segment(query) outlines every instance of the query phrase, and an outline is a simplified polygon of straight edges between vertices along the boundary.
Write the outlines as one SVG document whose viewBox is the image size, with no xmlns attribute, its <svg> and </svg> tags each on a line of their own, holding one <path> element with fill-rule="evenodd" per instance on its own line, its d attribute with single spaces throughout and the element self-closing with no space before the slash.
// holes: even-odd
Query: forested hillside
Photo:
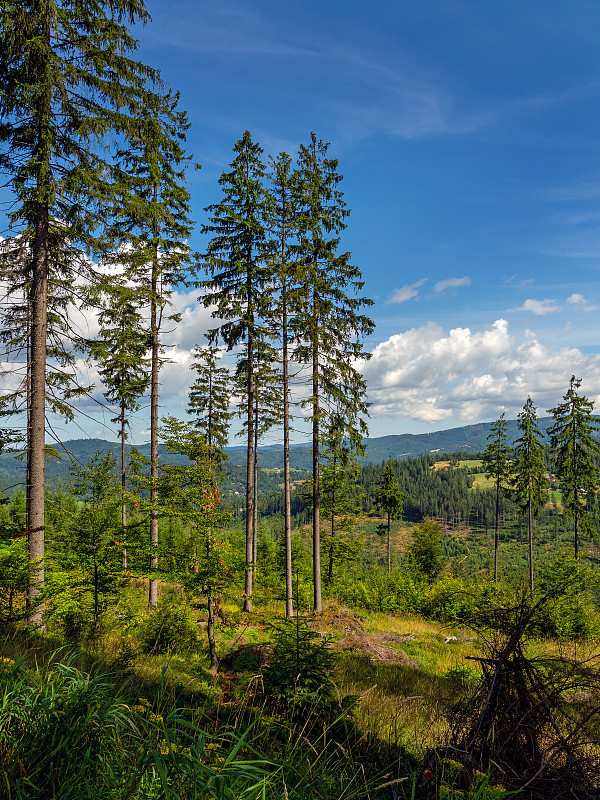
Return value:
<svg viewBox="0 0 600 800">
<path fill-rule="evenodd" d="M 406 434 L 364 439 L 365 453 L 357 458 L 366 464 L 376 464 L 390 457 L 397 459 L 415 458 L 420 455 L 463 452 L 476 453 L 484 451 L 492 422 L 474 425 L 426 434 Z M 77 439 L 54 445 L 55 457 L 51 451 L 47 459 L 46 471 L 50 487 L 64 483 L 72 462 L 84 464 L 97 452 L 118 452 L 119 445 L 102 439 Z M 24 486 L 26 469 L 22 454 L 5 452 L 0 454 L 0 485 L 5 491 L 18 484 Z M 281 446 L 258 446 L 260 470 L 283 469 L 283 450 Z M 303 473 L 310 470 L 312 464 L 310 446 L 303 444 L 292 444 L 290 448 L 290 465 Z M 224 447 L 229 471 L 238 473 L 231 468 L 244 465 L 246 458 L 246 447 Z M 167 463 L 182 463 L 182 456 L 167 452 L 164 446 L 159 446 L 159 457 Z M 260 488 L 261 493 L 274 489 L 272 482 L 264 473 Z M 513 442 L 517 435 L 517 422 L 509 420 L 509 442 Z M 540 426 L 544 434 L 552 422 L 551 418 L 540 418 Z M 143 444 L 135 447 L 143 455 L 150 456 L 150 444 Z M 227 480 L 226 489 L 238 488 L 239 481 L 235 480 L 230 487 Z M 131 446 L 126 444 L 126 452 L 131 453 Z"/>
</svg>

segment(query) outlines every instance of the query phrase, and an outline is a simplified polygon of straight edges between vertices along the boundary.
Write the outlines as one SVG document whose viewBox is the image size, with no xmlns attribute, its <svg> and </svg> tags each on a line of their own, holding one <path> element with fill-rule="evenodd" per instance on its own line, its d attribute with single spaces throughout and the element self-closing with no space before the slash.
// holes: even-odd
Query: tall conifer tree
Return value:
<svg viewBox="0 0 600 800">
<path fill-rule="evenodd" d="M 338 186 L 342 178 L 338 171 L 338 160 L 328 158 L 328 144 L 320 141 L 313 132 L 307 146 L 301 145 L 298 157 L 298 241 L 296 252 L 302 289 L 299 294 L 298 311 L 294 321 L 294 334 L 296 338 L 295 359 L 307 366 L 309 371 L 310 395 L 306 402 L 310 409 L 312 429 L 313 491 L 313 562 L 314 608 L 318 613 L 322 608 L 320 540 L 320 503 L 319 452 L 323 419 L 333 404 L 341 403 L 345 412 L 342 418 L 343 433 L 366 432 L 367 404 L 365 400 L 366 385 L 354 364 L 366 356 L 361 339 L 373 330 L 373 321 L 359 313 L 361 308 L 373 304 L 366 298 L 357 296 L 364 284 L 358 268 L 350 264 L 350 252 L 339 252 L 341 241 L 340 234 L 346 226 L 345 221 L 349 213 Z"/>
<path fill-rule="evenodd" d="M 270 161 L 269 183 L 270 203 L 269 226 L 269 258 L 271 278 L 275 290 L 271 310 L 271 328 L 278 327 L 278 337 L 281 343 L 281 377 L 284 472 L 284 534 L 286 601 L 286 616 L 289 620 L 293 615 L 293 587 L 292 564 L 290 451 L 291 405 L 290 383 L 293 377 L 290 368 L 293 356 L 293 347 L 290 334 L 295 316 L 299 285 L 298 264 L 294 251 L 298 226 L 298 196 L 297 177 L 291 157 L 283 151 Z"/>
<path fill-rule="evenodd" d="M 256 576 L 258 545 L 258 481 L 259 477 L 258 462 L 258 445 L 265 435 L 275 426 L 279 426 L 282 420 L 281 373 L 278 368 L 280 359 L 279 353 L 265 337 L 268 331 L 261 326 L 254 344 L 254 364 L 253 368 L 254 402 L 253 428 L 254 434 L 253 457 L 253 500 L 252 544 L 254 572 Z M 235 381 L 242 398 L 239 412 L 244 413 L 244 397 L 249 378 L 247 359 L 241 358 L 238 362 L 235 377 Z M 245 419 L 239 436 L 247 436 L 247 419 Z"/>
<path fill-rule="evenodd" d="M 223 195 L 221 201 L 206 208 L 210 215 L 209 223 L 203 227 L 203 232 L 211 236 L 205 257 L 205 267 L 212 278 L 201 284 L 205 291 L 202 300 L 205 306 L 217 306 L 213 315 L 223 321 L 214 332 L 215 339 L 219 334 L 230 349 L 242 344 L 241 358 L 247 361 L 246 414 L 247 452 L 246 487 L 246 554 L 244 611 L 252 612 L 253 572 L 254 451 L 254 424 L 255 402 L 254 370 L 256 341 L 260 338 L 262 325 L 260 315 L 265 287 L 265 224 L 268 206 L 263 184 L 265 168 L 261 159 L 263 151 L 259 144 L 253 142 L 250 132 L 246 131 L 234 147 L 235 155 L 230 170 L 221 175 L 219 182 Z"/>
<path fill-rule="evenodd" d="M 385 465 L 381 480 L 374 488 L 373 498 L 377 508 L 384 511 L 387 517 L 387 521 L 385 529 L 387 534 L 387 561 L 388 573 L 391 572 L 391 521 L 401 518 L 403 507 L 403 503 L 406 496 L 400 489 L 394 467 L 391 455 Z"/>
<path fill-rule="evenodd" d="M 334 563 L 336 555 L 340 556 L 342 549 L 349 550 L 348 543 L 341 540 L 337 534 L 341 532 L 350 533 L 354 528 L 356 518 L 361 509 L 361 501 L 364 496 L 357 489 L 360 471 L 357 456 L 364 455 L 364 448 L 360 445 L 357 451 L 350 439 L 343 437 L 339 417 L 335 414 L 328 420 L 323 439 L 323 464 L 320 470 L 322 513 L 329 524 L 328 561 L 326 584 L 330 588 L 333 581 Z"/>
<path fill-rule="evenodd" d="M 121 488 L 122 501 L 121 508 L 122 540 L 126 544 L 127 506 L 125 499 L 126 483 L 126 443 L 131 413 L 139 409 L 139 399 L 147 391 L 150 382 L 149 363 L 147 356 L 148 335 L 140 311 L 140 296 L 133 288 L 122 286 L 110 286 L 103 299 L 99 315 L 100 330 L 98 338 L 90 343 L 91 356 L 97 360 L 100 374 L 106 387 L 105 396 L 108 401 L 118 407 L 118 414 L 110 421 L 119 424 Z M 127 551 L 124 543 L 122 567 L 127 570 Z"/>
<path fill-rule="evenodd" d="M 544 447 L 541 441 L 541 432 L 538 425 L 536 410 L 529 396 L 522 411 L 518 416 L 518 428 L 521 434 L 514 445 L 511 482 L 512 496 L 519 509 L 519 513 L 523 516 L 527 515 L 529 548 L 529 574 L 530 592 L 533 596 L 534 581 L 533 558 L 533 522 L 547 498 L 547 487 L 545 455 Z"/>
<path fill-rule="evenodd" d="M 35 561 L 30 596 L 35 601 L 44 583 L 44 486 L 48 289 L 53 270 L 50 247 L 52 219 L 64 220 L 66 239 L 92 248 L 99 217 L 92 213 L 98 201 L 107 196 L 106 176 L 109 172 L 100 146 L 111 132 L 123 132 L 131 127 L 131 112 L 137 108 L 150 80 L 157 75 L 130 57 L 137 45 L 125 24 L 148 19 L 143 0 L 80 0 L 2 0 L 0 6 L 0 127 L 0 167 L 8 176 L 15 199 L 11 220 L 14 227 L 26 229 L 32 240 L 29 302 L 31 313 L 28 445 L 29 451 L 28 521 L 30 558 Z M 43 612 L 41 606 L 30 618 L 39 625 Z"/>
<path fill-rule="evenodd" d="M 193 417 L 192 426 L 200 432 L 205 442 L 212 460 L 220 463 L 224 458 L 223 451 L 227 444 L 229 427 L 232 414 L 229 410 L 232 391 L 232 382 L 229 368 L 219 365 L 219 348 L 213 345 L 195 347 L 194 360 L 191 368 L 198 375 L 190 388 L 187 413 Z"/>
<path fill-rule="evenodd" d="M 169 299 L 173 284 L 187 280 L 191 261 L 188 240 L 193 226 L 189 218 L 189 193 L 185 185 L 185 169 L 189 160 L 183 146 L 188 125 L 185 113 L 177 109 L 178 94 L 169 94 L 163 97 L 155 95 L 140 112 L 136 128 L 128 137 L 127 147 L 119 152 L 119 185 L 121 190 L 114 208 L 114 216 L 108 236 L 118 246 L 112 257 L 125 266 L 124 276 L 145 292 L 149 308 L 150 326 L 150 441 L 151 500 L 156 501 L 158 476 L 159 372 L 165 359 L 160 336 L 165 314 L 171 321 L 178 321 L 178 315 L 169 313 Z M 153 501 L 150 522 L 150 543 L 155 550 L 158 546 L 158 513 Z M 151 576 L 149 583 L 149 603 L 152 608 L 157 604 L 158 580 Z M 158 557 L 152 556 L 151 570 L 158 568 Z"/>
<path fill-rule="evenodd" d="M 596 495 L 600 476 L 598 461 L 600 454 L 600 446 L 596 437 L 600 429 L 599 418 L 593 414 L 594 402 L 577 393 L 582 381 L 572 376 L 569 387 L 560 404 L 555 408 L 549 410 L 556 420 L 550 429 L 552 455 L 557 465 L 562 491 L 562 498 L 565 512 L 574 522 L 574 542 L 575 558 L 579 559 L 579 539 L 580 529 L 589 534 L 595 534 L 594 522 L 598 517 L 598 507 Z"/>
<path fill-rule="evenodd" d="M 498 583 L 498 547 L 499 537 L 498 533 L 500 512 L 500 495 L 508 490 L 508 482 L 510 475 L 510 460 L 511 452 L 508 442 L 508 424 L 503 413 L 499 419 L 491 425 L 488 443 L 483 455 L 483 465 L 486 471 L 486 478 L 493 478 L 494 483 L 495 505 L 494 552 L 494 581 Z"/>
</svg>

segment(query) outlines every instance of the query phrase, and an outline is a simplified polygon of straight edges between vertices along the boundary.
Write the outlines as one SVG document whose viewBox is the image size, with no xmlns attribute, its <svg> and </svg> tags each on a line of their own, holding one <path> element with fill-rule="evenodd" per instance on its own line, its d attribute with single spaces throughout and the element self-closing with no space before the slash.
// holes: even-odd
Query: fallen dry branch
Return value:
<svg viewBox="0 0 600 800">
<path fill-rule="evenodd" d="M 460 766 L 460 773 L 455 779 L 456 788 L 473 788 L 475 775 L 493 773 L 493 781 L 514 793 L 515 797 L 531 800 L 596 800 L 600 795 L 600 662 L 598 657 L 579 660 L 563 656 L 529 657 L 524 650 L 527 636 L 542 605 L 557 590 L 553 590 L 535 606 L 529 606 L 525 596 L 516 607 L 493 610 L 493 615 L 479 620 L 480 625 L 486 629 L 487 653 L 476 659 L 480 665 L 483 677 L 475 693 L 450 709 L 452 732 L 448 746 L 430 754 L 425 767 L 439 777 L 445 760 Z"/>
</svg>

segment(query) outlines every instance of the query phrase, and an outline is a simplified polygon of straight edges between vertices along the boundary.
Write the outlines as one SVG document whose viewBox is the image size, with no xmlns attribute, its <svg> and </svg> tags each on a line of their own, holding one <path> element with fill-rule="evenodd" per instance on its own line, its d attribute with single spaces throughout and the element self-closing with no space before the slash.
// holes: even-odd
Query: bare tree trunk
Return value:
<svg viewBox="0 0 600 800">
<path fill-rule="evenodd" d="M 258 452 L 258 416 L 259 412 L 258 405 L 258 397 L 255 402 L 254 437 L 254 463 L 253 508 L 253 560 L 254 582 L 256 582 L 258 552 Z"/>
<path fill-rule="evenodd" d="M 29 598 L 32 608 L 28 620 L 31 625 L 41 626 L 45 607 L 37 602 L 44 586 L 44 560 L 45 424 L 46 353 L 48 277 L 48 248 L 49 218 L 47 206 L 38 202 L 36 210 L 32 288 L 31 293 L 32 325 L 31 340 L 31 393 L 28 438 L 29 492 L 27 507 L 28 550 L 31 567 Z"/>
<path fill-rule="evenodd" d="M 390 542 L 391 536 L 391 514 L 389 510 L 387 513 L 388 518 L 387 521 L 387 560 L 388 574 L 392 573 L 391 572 L 391 540 Z"/>
<path fill-rule="evenodd" d="M 316 342 L 313 342 L 313 364 L 312 385 L 313 399 L 312 452 L 313 470 L 313 570 L 314 592 L 314 611 L 318 613 L 322 611 L 321 563 L 320 558 L 320 498 L 319 425 L 320 419 L 319 388 L 319 362 Z M 316 329 L 318 322 L 315 311 L 313 323 Z"/>
<path fill-rule="evenodd" d="M 495 518 L 494 543 L 494 582 L 498 584 L 498 555 L 499 537 L 498 533 L 499 527 L 499 507 L 500 485 L 499 479 L 497 480 L 496 489 Z"/>
<path fill-rule="evenodd" d="M 329 559 L 327 579 L 327 586 L 330 587 L 332 582 L 333 576 L 334 549 L 335 529 L 335 515 L 332 511 L 331 527 L 330 534 Z M 334 500 L 333 508 L 335 508 L 335 502 Z"/>
<path fill-rule="evenodd" d="M 528 507 L 528 521 L 529 543 L 529 568 L 530 590 L 530 594 L 533 598 L 534 586 L 533 559 L 533 521 L 532 504 L 530 500 Z"/>
<path fill-rule="evenodd" d="M 282 304 L 283 326 L 283 351 L 282 355 L 283 363 L 283 390 L 284 412 L 283 416 L 284 452 L 284 533 L 285 555 L 286 605 L 286 618 L 290 619 L 294 616 L 293 601 L 292 550 L 291 541 L 291 492 L 290 469 L 290 450 L 289 431 L 290 423 L 289 400 L 288 342 L 287 295 L 287 289 L 284 277 L 283 286 L 283 300 Z"/>
<path fill-rule="evenodd" d="M 150 496 L 151 504 L 150 535 L 151 549 L 157 549 L 159 540 L 158 523 L 158 511 L 155 507 L 157 499 L 158 463 L 158 377 L 159 369 L 158 312 L 158 286 L 159 274 L 158 246 L 156 246 L 153 259 L 151 284 L 151 334 L 152 338 L 151 357 L 151 422 L 150 426 L 151 446 L 151 485 Z M 149 607 L 156 607 L 158 600 L 158 580 L 151 575 L 149 582 Z M 151 559 L 151 574 L 158 566 L 158 558 L 155 554 Z M 154 186 L 154 199 L 157 200 L 157 187 Z"/>
<path fill-rule="evenodd" d="M 28 454 L 29 480 L 27 506 L 28 551 L 31 569 L 28 597 L 31 605 L 28 618 L 29 624 L 43 627 L 44 606 L 38 600 L 44 588 L 45 463 L 45 401 L 46 379 L 48 279 L 49 257 L 49 207 L 52 179 L 50 165 L 52 134 L 50 126 L 51 106 L 50 78 L 47 79 L 39 102 L 36 133 L 37 185 L 37 197 L 34 207 L 34 229 L 32 283 L 30 291 L 31 329 L 30 404 L 28 439 Z M 48 52 L 50 40 L 50 23 L 49 14 L 40 9 L 44 16 L 43 33 Z"/>
<path fill-rule="evenodd" d="M 127 554 L 126 541 L 127 519 L 127 508 L 125 500 L 126 480 L 126 460 L 125 447 L 126 431 L 125 408 L 124 401 L 121 404 L 121 428 L 120 432 L 121 444 L 121 483 L 122 497 L 121 518 L 123 534 L 122 567 L 123 571 L 127 571 Z"/>
<path fill-rule="evenodd" d="M 243 612 L 252 612 L 253 574 L 253 531 L 254 509 L 254 397 L 253 350 L 254 338 L 251 325 L 249 325 L 247 342 L 248 376 L 247 421 L 247 476 L 246 499 L 246 556 L 245 579 L 245 592 Z"/>
<path fill-rule="evenodd" d="M 216 652 L 216 646 L 214 632 L 215 606 L 211 588 L 209 585 L 208 590 L 208 598 L 207 602 L 208 608 L 207 634 L 209 647 L 210 665 L 209 671 L 212 675 L 216 675 L 219 667 L 219 661 Z"/>
</svg>

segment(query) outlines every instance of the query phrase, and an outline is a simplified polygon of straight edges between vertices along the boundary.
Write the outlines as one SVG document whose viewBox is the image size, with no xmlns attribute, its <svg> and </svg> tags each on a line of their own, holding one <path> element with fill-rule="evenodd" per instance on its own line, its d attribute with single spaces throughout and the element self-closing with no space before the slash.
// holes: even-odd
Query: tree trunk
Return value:
<svg viewBox="0 0 600 800">
<path fill-rule="evenodd" d="M 151 358 L 151 422 L 150 426 L 151 448 L 151 479 L 150 500 L 152 505 L 150 524 L 150 539 L 151 547 L 154 551 L 158 546 L 159 537 L 158 526 L 158 511 L 155 507 L 157 499 L 158 463 L 158 375 L 159 371 L 158 310 L 158 295 L 159 261 L 158 245 L 156 245 L 153 256 L 151 285 L 151 335 L 152 339 Z M 158 557 L 154 555 L 150 562 L 151 574 L 149 581 L 149 606 L 152 608 L 156 607 L 158 600 L 158 581 L 151 573 L 158 568 Z M 157 188 L 155 184 L 154 191 L 154 200 L 157 201 Z"/>
<path fill-rule="evenodd" d="M 253 580 L 256 582 L 258 549 L 258 452 L 258 416 L 259 412 L 258 405 L 258 397 L 255 401 L 254 438 L 254 462 L 253 507 L 253 574 Z"/>
<path fill-rule="evenodd" d="M 391 572 L 391 514 L 388 510 L 387 515 L 388 519 L 387 520 L 387 558 L 388 574 L 392 573 Z"/>
<path fill-rule="evenodd" d="M 499 527 L 499 507 L 500 485 L 499 480 L 497 480 L 496 487 L 495 517 L 494 542 L 494 582 L 498 584 L 498 557 L 499 537 L 498 533 Z"/>
<path fill-rule="evenodd" d="M 36 208 L 33 271 L 33 278 L 31 290 L 32 326 L 31 339 L 31 394 L 28 438 L 29 492 L 27 507 L 28 550 L 31 567 L 29 594 L 31 612 L 28 619 L 30 625 L 41 626 L 45 607 L 37 602 L 44 586 L 44 560 L 45 426 L 46 352 L 48 277 L 48 244 L 49 222 L 48 206 L 40 202 Z"/>
<path fill-rule="evenodd" d="M 254 338 L 252 330 L 253 325 L 249 323 L 247 341 L 248 375 L 247 422 L 247 476 L 246 499 L 246 552 L 245 585 L 243 612 L 252 612 L 253 574 L 253 531 L 254 509 L 254 395 L 253 352 Z"/>
<path fill-rule="evenodd" d="M 125 446 L 126 432 L 125 405 L 124 400 L 121 404 L 121 428 L 120 432 L 121 444 L 121 484 L 122 496 L 121 517 L 123 541 L 122 560 L 122 567 L 123 571 L 127 571 L 127 550 L 126 546 L 127 514 L 127 508 L 125 500 L 126 480 L 126 461 Z"/>
<path fill-rule="evenodd" d="M 333 485 L 334 486 L 332 494 L 332 509 L 331 528 L 330 537 L 329 560 L 327 580 L 327 586 L 330 587 L 332 582 L 333 576 L 334 547 L 335 529 L 335 477 L 334 478 Z M 335 476 L 335 457 L 334 455 L 334 477 Z"/>
<path fill-rule="evenodd" d="M 219 661 L 216 652 L 216 646 L 214 632 L 214 621 L 215 617 L 214 608 L 214 601 L 211 588 L 209 585 L 208 592 L 208 610 L 207 633 L 209 648 L 210 663 L 209 672 L 213 675 L 217 674 L 219 665 Z"/>
<path fill-rule="evenodd" d="M 289 392 L 287 306 L 286 286 L 284 278 L 283 287 L 283 301 L 282 305 L 283 325 L 283 389 L 284 411 L 283 417 L 284 451 L 284 524 L 285 558 L 286 604 L 286 618 L 290 619 L 294 616 L 293 601 L 292 551 L 291 542 L 291 491 L 290 472 L 289 411 Z"/>
<path fill-rule="evenodd" d="M 528 507 L 528 521 L 529 543 L 529 568 L 530 590 L 531 595 L 533 598 L 534 586 L 533 561 L 533 521 L 532 504 L 530 500 Z"/>
<path fill-rule="evenodd" d="M 93 549 L 94 581 L 94 631 L 97 632 L 99 628 L 99 580 L 97 554 L 97 539 L 95 529 L 95 521 L 94 524 L 94 537 L 95 541 Z"/>
<path fill-rule="evenodd" d="M 28 597 L 31 607 L 28 619 L 29 624 L 43 627 L 44 606 L 37 601 L 44 588 L 45 465 L 45 401 L 46 379 L 48 278 L 49 260 L 49 205 L 52 192 L 52 178 L 50 166 L 52 134 L 50 123 L 51 101 L 50 73 L 47 62 L 41 71 L 46 81 L 37 110 L 36 152 L 37 168 L 37 196 L 34 206 L 34 225 L 32 280 L 30 292 L 31 325 L 30 406 L 28 437 L 29 490 L 27 504 L 28 551 L 31 567 Z M 47 53 L 50 48 L 50 14 L 43 8 L 39 11 L 44 15 L 43 32 Z"/>
<path fill-rule="evenodd" d="M 313 478 L 313 570 L 314 592 L 314 611 L 319 614 L 322 610 L 322 597 L 320 551 L 320 492 L 319 449 L 319 419 L 320 415 L 319 394 L 319 366 L 317 344 L 314 340 L 313 345 L 313 369 L 312 380 L 313 402 L 312 444 Z M 318 319 L 315 311 L 313 323 L 315 327 L 315 341 Z"/>
</svg>

